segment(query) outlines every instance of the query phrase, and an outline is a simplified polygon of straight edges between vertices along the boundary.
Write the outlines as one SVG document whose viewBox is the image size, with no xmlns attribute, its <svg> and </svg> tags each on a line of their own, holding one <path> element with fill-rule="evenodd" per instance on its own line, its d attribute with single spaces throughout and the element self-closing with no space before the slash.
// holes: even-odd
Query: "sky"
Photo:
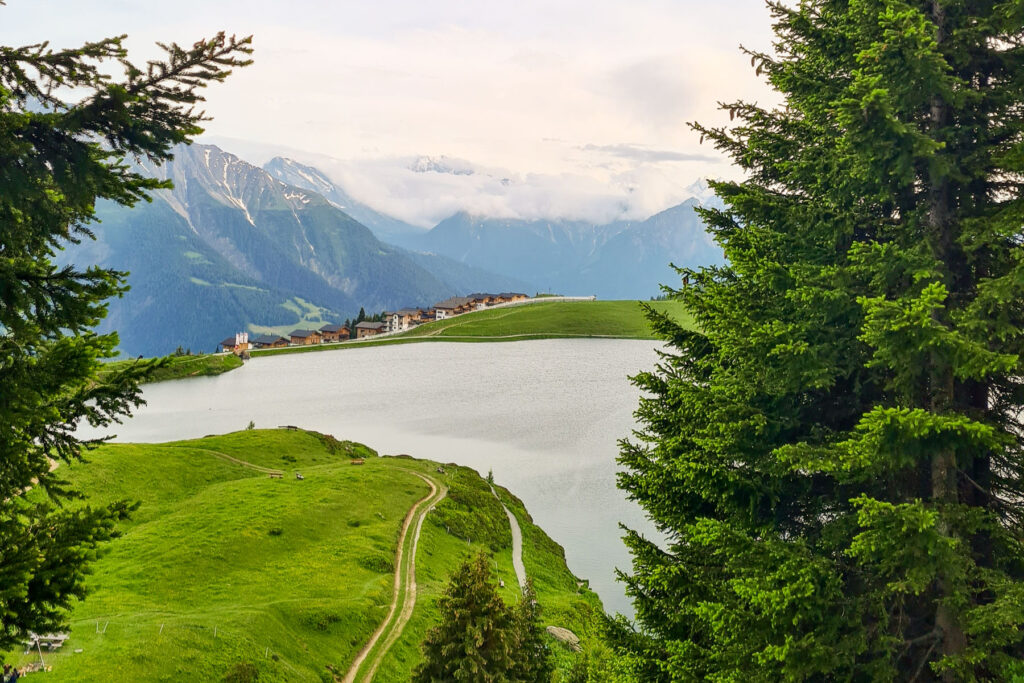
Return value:
<svg viewBox="0 0 1024 683">
<path fill-rule="evenodd" d="M 735 178 L 739 172 L 686 125 L 691 121 L 725 126 L 729 117 L 716 109 L 717 102 L 744 99 L 769 104 L 775 97 L 755 75 L 739 46 L 768 51 L 771 46 L 770 18 L 762 0 L 359 0 L 180 0 L 160 3 L 141 0 L 9 0 L 0 9 L 0 45 L 22 45 L 48 39 L 55 47 L 68 47 L 103 36 L 126 33 L 131 56 L 140 61 L 156 56 L 155 41 L 189 43 L 218 31 L 254 36 L 255 63 L 208 89 L 205 111 L 212 116 L 203 139 L 258 164 L 279 153 L 322 167 L 357 199 L 424 227 L 457 210 L 507 217 L 642 218 L 684 200 L 698 178 Z"/>
</svg>

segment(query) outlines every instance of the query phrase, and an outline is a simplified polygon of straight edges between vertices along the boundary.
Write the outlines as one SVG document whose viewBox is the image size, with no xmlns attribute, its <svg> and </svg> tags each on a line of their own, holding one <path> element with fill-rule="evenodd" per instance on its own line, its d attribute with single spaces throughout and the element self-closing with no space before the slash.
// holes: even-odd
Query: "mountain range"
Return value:
<svg viewBox="0 0 1024 683">
<path fill-rule="evenodd" d="M 173 189 L 154 192 L 153 201 L 129 209 L 108 203 L 97 206 L 96 240 L 69 246 L 58 255 L 58 262 L 110 267 L 130 272 L 128 294 L 112 301 L 101 331 L 117 329 L 124 354 L 160 355 L 180 346 L 211 352 L 218 341 L 236 331 L 277 332 L 352 318 L 362 308 L 370 312 L 409 306 L 428 306 L 441 299 L 474 291 L 553 291 L 566 294 L 595 294 L 601 298 L 646 298 L 658 292 L 658 285 L 678 280 L 668 263 L 692 267 L 722 260 L 694 210 L 702 202 L 697 197 L 642 221 L 617 221 L 599 226 L 584 221 L 506 219 L 457 213 L 428 230 L 406 223 L 358 201 L 319 169 L 277 156 L 260 168 L 214 146 L 196 144 L 175 148 L 174 159 L 160 166 L 136 161 L 138 172 L 175 183 Z M 437 172 L 435 160 L 421 163 L 426 172 Z"/>
<path fill-rule="evenodd" d="M 441 256 L 417 254 L 380 241 L 371 231 L 319 194 L 278 181 L 267 172 L 213 146 L 193 145 L 176 147 L 174 159 L 161 166 L 139 162 L 137 169 L 148 176 L 172 180 L 175 188 L 154 193 L 153 201 L 129 209 L 108 203 L 96 207 L 100 223 L 92 228 L 98 239 L 68 246 L 58 257 L 60 263 L 94 264 L 129 271 L 130 291 L 122 298 L 113 300 L 100 330 L 117 329 L 121 338 L 120 348 L 127 354 L 159 355 L 180 346 L 212 352 L 218 341 L 237 330 L 284 332 L 295 327 L 341 321 L 363 309 L 372 312 L 405 306 L 425 306 L 466 290 L 522 288 L 523 281 L 483 272 Z"/>
<path fill-rule="evenodd" d="M 641 221 L 615 221 L 601 225 L 579 220 L 529 220 L 486 217 L 460 211 L 427 230 L 387 217 L 351 197 L 319 170 L 293 160 L 276 157 L 264 167 L 283 182 L 321 193 L 372 229 L 380 239 L 418 253 L 442 256 L 468 266 L 526 281 L 528 290 L 593 295 L 607 299 L 647 298 L 658 293 L 660 285 L 677 283 L 678 276 L 671 266 L 692 267 L 722 262 L 721 251 L 708 235 L 695 208 L 718 203 L 703 181 L 690 187 L 693 198 Z M 441 165 L 444 159 L 419 158 L 414 166 L 427 172 L 470 173 L 459 165 L 453 171 Z"/>
</svg>

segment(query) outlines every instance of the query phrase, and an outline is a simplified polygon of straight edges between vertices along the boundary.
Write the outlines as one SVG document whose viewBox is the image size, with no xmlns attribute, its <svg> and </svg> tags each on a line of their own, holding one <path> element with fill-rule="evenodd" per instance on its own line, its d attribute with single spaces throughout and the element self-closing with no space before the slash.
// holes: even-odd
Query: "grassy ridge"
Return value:
<svg viewBox="0 0 1024 683">
<path fill-rule="evenodd" d="M 515 341 L 538 339 L 590 337 L 633 339 L 655 339 L 638 301 L 592 301 L 566 302 L 558 301 L 484 310 L 422 325 L 406 332 L 385 338 L 320 346 L 292 347 L 282 349 L 253 351 L 253 356 L 287 353 L 299 353 L 348 348 L 433 341 L 482 342 Z M 692 320 L 679 301 L 659 301 L 649 303 L 658 310 L 668 314 L 685 325 L 690 325 Z"/>
<path fill-rule="evenodd" d="M 168 364 L 156 370 L 149 382 L 156 382 L 191 377 L 219 375 L 243 366 L 243 361 L 233 354 L 205 354 L 193 356 L 170 356 Z M 107 374 L 138 361 L 134 360 L 115 361 L 105 364 L 99 375 L 101 379 Z"/>
<path fill-rule="evenodd" d="M 240 667 L 253 667 L 261 681 L 331 681 L 331 670 L 342 672 L 388 610 L 397 536 L 406 511 L 429 489 L 410 469 L 443 479 L 452 492 L 426 519 L 417 557 L 420 596 L 412 621 L 381 667 L 377 681 L 406 680 L 419 658 L 419 641 L 436 618 L 435 604 L 452 570 L 466 555 L 483 550 L 492 553 L 509 602 L 516 598 L 507 523 L 499 505 L 475 471 L 449 465 L 438 475 L 437 464 L 408 458 L 378 458 L 366 447 L 310 432 L 287 430 L 254 430 L 167 444 L 109 444 L 90 453 L 88 463 L 62 466 L 60 472 L 94 504 L 123 499 L 140 501 L 139 508 L 104 555 L 94 563 L 88 599 L 73 606 L 70 640 L 59 653 L 44 653 L 53 681 L 219 680 Z M 547 568 L 537 576 L 569 571 L 549 538 L 526 564 Z M 272 479 L 229 458 L 285 471 L 283 479 Z M 575 599 L 546 588 L 541 599 L 561 604 Z M 7 656 L 22 664 L 35 659 L 17 652 Z M 364 466 L 352 467 L 351 457 L 366 457 Z M 583 599 L 599 607 L 596 596 L 585 594 Z"/>
<path fill-rule="evenodd" d="M 635 301 L 582 301 L 578 302 L 546 302 L 480 311 L 420 326 L 402 335 L 402 337 L 489 338 L 522 337 L 575 337 L 579 336 L 647 339 L 654 338 L 639 303 Z M 679 301 L 652 302 L 657 309 L 668 313 L 680 321 L 688 322 L 689 318 Z"/>
</svg>

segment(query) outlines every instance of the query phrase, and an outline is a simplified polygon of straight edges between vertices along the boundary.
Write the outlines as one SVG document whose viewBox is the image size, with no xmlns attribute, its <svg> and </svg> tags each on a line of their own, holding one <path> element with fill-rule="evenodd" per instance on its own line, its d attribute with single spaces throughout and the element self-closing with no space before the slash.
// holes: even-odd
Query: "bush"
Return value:
<svg viewBox="0 0 1024 683">
<path fill-rule="evenodd" d="M 249 662 L 239 662 L 227 672 L 222 680 L 226 683 L 255 683 L 259 678 L 259 672 L 255 665 Z"/>
<path fill-rule="evenodd" d="M 394 573 L 394 564 L 393 559 L 381 555 L 363 556 L 358 560 L 358 564 L 365 569 L 379 573 L 386 574 Z"/>
</svg>

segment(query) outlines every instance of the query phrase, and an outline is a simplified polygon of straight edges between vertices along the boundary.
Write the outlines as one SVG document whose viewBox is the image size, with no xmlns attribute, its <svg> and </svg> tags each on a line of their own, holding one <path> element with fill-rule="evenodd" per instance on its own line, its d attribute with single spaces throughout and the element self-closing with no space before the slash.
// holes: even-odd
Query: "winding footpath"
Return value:
<svg viewBox="0 0 1024 683">
<path fill-rule="evenodd" d="M 513 565 L 521 591 L 525 588 L 527 577 L 522 557 L 522 552 L 523 542 L 521 529 L 518 523 L 517 519 L 507 506 L 501 500 L 493 486 L 491 486 L 492 493 L 498 499 L 508 518 L 510 525 L 513 543 L 512 552 Z"/>
<path fill-rule="evenodd" d="M 355 683 L 365 662 L 370 661 L 369 666 L 359 680 L 366 683 L 372 680 L 375 673 L 390 648 L 398 639 L 412 615 L 415 605 L 417 591 L 415 573 L 416 552 L 423 523 L 428 512 L 447 495 L 448 489 L 444 484 L 417 472 L 407 470 L 427 483 L 432 490 L 410 509 L 403 523 L 398 542 L 395 563 L 395 571 L 392 600 L 386 617 L 357 655 L 343 679 L 343 683 Z M 414 523 L 415 528 L 410 540 L 407 532 Z M 401 598 L 402 605 L 400 612 L 397 607 Z"/>
</svg>

